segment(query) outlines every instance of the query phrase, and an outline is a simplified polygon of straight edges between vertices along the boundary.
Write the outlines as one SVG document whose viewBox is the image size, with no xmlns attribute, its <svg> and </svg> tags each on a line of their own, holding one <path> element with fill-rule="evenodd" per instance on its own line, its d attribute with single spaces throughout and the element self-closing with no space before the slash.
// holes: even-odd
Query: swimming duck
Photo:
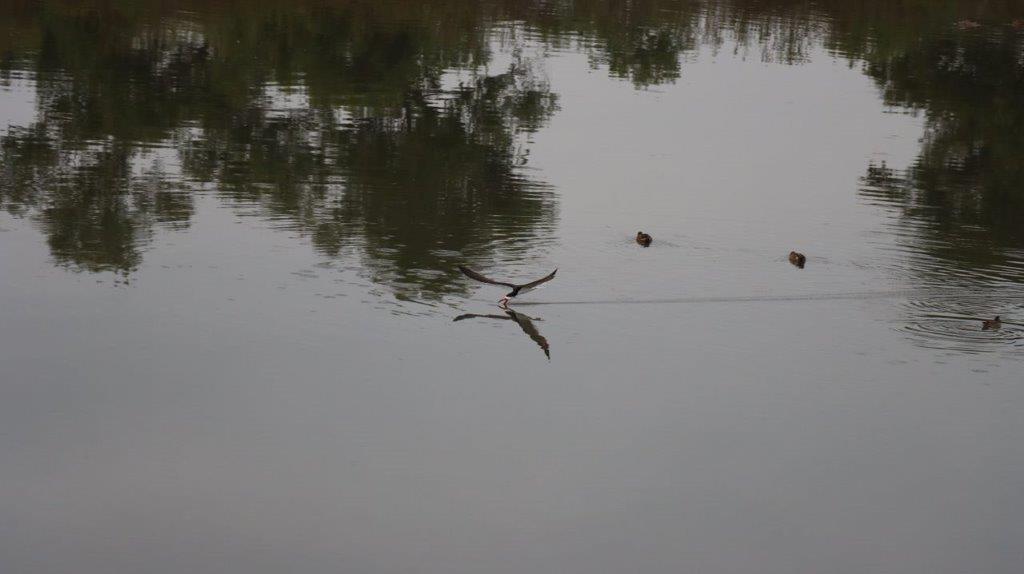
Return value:
<svg viewBox="0 0 1024 574">
<path fill-rule="evenodd" d="M 649 247 L 653 240 L 652 236 L 641 231 L 638 231 L 636 237 L 636 242 L 643 247 Z"/>
<path fill-rule="evenodd" d="M 999 329 L 1001 326 L 1001 320 L 1000 316 L 996 316 L 993 320 L 982 320 L 982 330 L 990 330 Z"/>
<path fill-rule="evenodd" d="M 806 257 L 802 254 L 794 251 L 791 251 L 788 258 L 789 262 L 799 268 L 803 269 L 805 265 L 806 261 Z"/>
</svg>

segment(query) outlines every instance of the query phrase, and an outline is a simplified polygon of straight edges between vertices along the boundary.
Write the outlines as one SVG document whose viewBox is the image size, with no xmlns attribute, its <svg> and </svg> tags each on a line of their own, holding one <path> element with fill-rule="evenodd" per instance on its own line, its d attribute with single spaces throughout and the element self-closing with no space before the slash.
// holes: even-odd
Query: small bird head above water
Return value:
<svg viewBox="0 0 1024 574">
<path fill-rule="evenodd" d="M 638 231 L 636 237 L 636 242 L 640 245 L 644 247 L 650 246 L 653 240 L 652 236 L 642 231 Z"/>
<path fill-rule="evenodd" d="M 806 257 L 802 254 L 795 251 L 791 251 L 788 258 L 790 263 L 802 269 L 804 268 L 806 261 Z"/>
<path fill-rule="evenodd" d="M 982 320 L 982 330 L 999 329 L 1001 326 L 1001 320 L 1000 316 L 996 316 L 993 320 Z"/>
</svg>

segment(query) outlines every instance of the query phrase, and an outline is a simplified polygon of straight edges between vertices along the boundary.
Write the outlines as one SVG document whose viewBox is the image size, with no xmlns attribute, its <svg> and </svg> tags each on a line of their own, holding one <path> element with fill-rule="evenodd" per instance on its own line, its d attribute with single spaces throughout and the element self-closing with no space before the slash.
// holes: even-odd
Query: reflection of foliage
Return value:
<svg viewBox="0 0 1024 574">
<path fill-rule="evenodd" d="M 16 132 L 3 139 L 2 156 L 5 172 L 0 184 L 0 201 L 14 214 L 24 214 L 29 205 L 39 208 L 39 220 L 46 231 L 53 256 L 60 262 L 73 264 L 91 271 L 131 269 L 138 264 L 137 242 L 149 231 L 154 215 L 159 220 L 173 222 L 191 214 L 188 196 L 172 198 L 164 191 L 155 191 L 141 184 L 133 191 L 129 190 L 131 152 L 127 145 L 116 143 L 66 152 L 58 149 L 38 134 L 20 134 Z"/>
<path fill-rule="evenodd" d="M 133 162 L 142 155 L 138 145 L 158 141 L 181 122 L 191 85 L 200 53 L 165 38 L 133 36 L 119 26 L 125 23 L 119 18 L 100 18 L 98 12 L 83 10 L 67 15 L 21 11 L 14 15 L 22 26 L 34 15 L 39 31 L 36 60 L 38 123 L 27 129 L 14 129 L 4 138 L 0 158 L 5 168 L 0 184 L 0 204 L 15 213 L 35 206 L 56 259 L 90 270 L 130 270 L 140 263 L 139 245 L 148 235 L 154 221 L 174 226 L 185 225 L 192 212 L 191 196 L 174 192 L 155 178 L 132 176 Z"/>
<path fill-rule="evenodd" d="M 901 241 L 942 261 L 942 265 L 931 264 L 914 266 L 914 272 L 932 276 L 934 282 L 949 281 L 949 269 L 954 268 L 970 269 L 987 268 L 985 275 L 989 277 L 999 276 L 999 267 L 1005 266 L 1013 257 L 1003 248 L 1020 241 L 979 225 L 970 224 L 977 212 L 977 205 L 971 204 L 981 197 L 973 191 L 966 192 L 964 187 L 949 193 L 955 204 L 934 201 L 933 192 L 919 183 L 916 167 L 908 171 L 892 169 L 883 162 L 869 165 L 862 181 L 861 195 L 873 203 L 888 207 L 897 206 L 907 220 L 903 223 L 915 232 L 900 235 Z M 964 185 L 969 187 L 971 183 L 965 180 Z"/>
<path fill-rule="evenodd" d="M 547 41 L 560 45 L 564 37 L 583 37 L 582 47 L 588 52 L 594 65 L 606 65 L 612 75 L 629 79 L 638 87 L 669 82 L 679 78 L 681 71 L 680 59 L 684 53 L 696 47 L 699 25 L 699 5 L 681 0 L 640 0 L 632 2 L 620 2 L 604 0 L 579 0 L 551 6 L 544 4 L 533 13 L 530 23 L 538 28 Z"/>
<path fill-rule="evenodd" d="M 50 194 L 42 218 L 48 233 L 51 250 L 58 259 L 79 264 L 91 270 L 114 269 L 129 269 L 137 265 L 139 258 L 137 251 L 131 248 L 144 224 L 141 220 L 144 210 L 132 205 L 131 196 L 127 186 L 129 165 L 127 161 L 128 153 L 120 146 L 95 152 L 87 165 L 76 169 L 77 173 L 63 181 L 56 181 L 57 191 Z"/>
<path fill-rule="evenodd" d="M 159 18 L 159 12 L 127 12 L 101 2 L 87 9 L 56 3 L 18 14 L 20 26 L 30 22 L 40 30 L 35 61 L 39 119 L 31 128 L 14 130 L 3 140 L 0 205 L 19 213 L 32 206 L 58 259 L 92 270 L 133 268 L 153 224 L 186 225 L 192 209 L 185 181 L 215 181 L 226 199 L 258 203 L 270 213 L 291 218 L 294 226 L 310 231 L 320 250 L 337 253 L 343 241 L 365 247 L 380 273 L 404 274 L 443 266 L 434 254 L 476 250 L 482 256 L 495 237 L 528 231 L 554 216 L 548 196 L 517 174 L 516 165 L 524 159 L 520 134 L 540 128 L 554 110 L 554 96 L 525 60 L 517 57 L 507 72 L 489 76 L 474 74 L 456 90 L 442 88 L 443 74 L 449 69 L 482 64 L 489 58 L 479 14 L 438 4 L 419 9 L 423 22 L 387 12 L 398 7 L 356 2 L 298 7 L 271 2 L 259 5 L 241 3 L 236 11 L 199 11 L 198 21 Z M 178 147 L 182 174 L 138 176 L 138 167 L 146 147 Z M 276 84 L 302 86 L 303 103 L 296 109 L 275 110 L 289 90 L 263 90 Z M 435 26 L 433 18 L 444 16 L 449 26 Z"/>
<path fill-rule="evenodd" d="M 9 131 L 0 150 L 0 206 L 15 213 L 35 212 L 58 259 L 89 269 L 132 269 L 152 225 L 186 226 L 193 208 L 187 182 L 215 182 L 225 201 L 253 203 L 304 231 L 325 254 L 358 247 L 376 275 L 440 291 L 445 280 L 419 272 L 447 267 L 449 253 L 490 257 L 498 240 L 541 233 L 555 219 L 550 193 L 521 176 L 523 134 L 541 127 L 555 110 L 555 97 L 522 48 L 523 37 L 538 38 L 546 46 L 583 49 L 594 63 L 640 87 L 675 81 L 688 52 L 701 45 L 759 51 L 764 60 L 800 64 L 819 45 L 860 67 L 878 84 L 887 103 L 926 111 L 929 126 L 920 157 L 910 171 L 885 183 L 893 201 L 901 198 L 912 214 L 925 204 L 934 221 L 949 231 L 965 225 L 980 226 L 1004 243 L 1024 244 L 1023 32 L 1008 25 L 1018 14 L 1011 2 L 869 1 L 727 0 L 699 3 L 686 0 L 436 1 L 298 0 L 131 2 L 49 0 L 40 3 L 14 2 L 0 7 L 0 79 L 32 67 L 37 87 L 37 123 Z M 143 149 L 170 145 L 178 149 L 171 163 L 183 173 L 138 175 Z M 495 29 L 506 39 L 514 63 L 497 74 L 484 75 Z M 982 23 L 978 29 L 958 30 L 954 23 L 969 18 Z M 463 69 L 459 88 L 446 73 Z M 878 189 L 875 170 L 865 178 Z"/>
<path fill-rule="evenodd" d="M 981 242 L 995 249 L 999 245 L 1024 246 L 1024 32 L 1010 25 L 1024 14 L 1013 2 L 931 2 L 927 0 L 903 0 L 896 2 L 847 2 L 831 0 L 811 6 L 794 0 L 764 0 L 756 2 L 735 1 L 720 9 L 721 29 L 731 29 L 738 38 L 759 36 L 763 54 L 776 61 L 797 62 L 808 38 L 816 38 L 829 50 L 860 66 L 877 83 L 887 104 L 926 112 L 927 129 L 919 158 L 905 174 L 870 165 L 864 180 L 870 194 L 885 189 L 890 201 L 901 201 L 912 216 L 926 218 L 945 234 L 976 233 L 965 229 L 974 225 L 988 231 L 994 241 Z M 980 22 L 977 28 L 956 25 L 961 21 Z"/>
<path fill-rule="evenodd" d="M 441 290 L 449 283 L 429 274 L 420 276 L 424 270 L 455 269 L 442 253 L 453 254 L 483 250 L 502 235 L 520 233 L 526 236 L 553 217 L 553 206 L 546 191 L 516 174 L 515 166 L 522 160 L 510 124 L 527 130 L 539 125 L 553 112 L 554 98 L 549 92 L 529 85 L 532 79 L 515 68 L 504 74 L 482 77 L 452 92 L 434 92 L 430 98 L 421 90 L 409 90 L 403 103 L 390 113 L 359 118 L 339 126 L 333 114 L 301 111 L 276 119 L 256 110 L 242 116 L 247 119 L 231 129 L 183 143 L 185 170 L 218 182 L 222 193 L 239 203 L 259 203 L 272 213 L 288 215 L 296 227 L 310 233 L 317 248 L 333 256 L 347 246 L 360 245 L 368 251 L 370 266 L 380 273 L 398 274 L 398 279 L 413 280 L 430 289 Z"/>
<path fill-rule="evenodd" d="M 192 212 L 191 196 L 164 189 L 161 182 L 130 177 L 132 151 L 127 144 L 118 142 L 65 151 L 55 147 L 50 139 L 16 131 L 3 139 L 2 156 L 5 172 L 0 182 L 0 204 L 15 214 L 24 214 L 28 206 L 39 208 L 39 219 L 47 234 L 52 253 L 59 262 L 71 264 L 91 271 L 114 270 L 127 271 L 137 266 L 141 259 L 136 246 L 147 236 L 154 221 L 172 225 L 185 225 Z"/>
<path fill-rule="evenodd" d="M 878 168 L 869 168 L 866 179 L 869 186 L 886 188 L 910 210 L 936 223 L 944 233 L 962 233 L 965 227 L 980 227 L 988 230 L 997 244 L 1024 245 L 1024 58 L 1024 36 L 1008 26 L 993 26 L 983 31 L 941 34 L 916 41 L 905 49 L 868 62 L 866 71 L 880 84 L 887 103 L 926 110 L 928 122 L 921 154 L 904 178 L 880 181 Z"/>
<path fill-rule="evenodd" d="M 407 115 L 398 130 L 392 121 L 361 120 L 353 130 L 340 132 L 338 146 L 350 170 L 346 191 L 339 202 L 336 221 L 357 221 L 366 226 L 365 237 L 375 261 L 389 260 L 389 246 L 407 246 L 393 255 L 398 270 L 455 269 L 455 263 L 435 255 L 439 253 L 463 252 L 506 236 L 527 235 L 532 227 L 546 228 L 554 213 L 547 192 L 516 175 L 516 147 L 506 128 L 507 118 L 516 118 L 527 126 L 536 125 L 552 111 L 553 98 L 545 92 L 519 88 L 515 70 L 503 75 L 481 78 L 473 86 L 460 89 L 440 107 L 430 106 L 419 93 L 410 96 L 405 106 Z"/>
</svg>

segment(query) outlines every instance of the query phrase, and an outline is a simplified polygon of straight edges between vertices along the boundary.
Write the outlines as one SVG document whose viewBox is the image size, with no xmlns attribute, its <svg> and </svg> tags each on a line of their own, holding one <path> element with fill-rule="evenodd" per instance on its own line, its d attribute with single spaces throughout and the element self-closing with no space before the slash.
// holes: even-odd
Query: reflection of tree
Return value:
<svg viewBox="0 0 1024 574">
<path fill-rule="evenodd" d="M 374 253 L 373 261 L 393 261 L 403 280 L 413 279 L 401 271 L 455 268 L 455 262 L 436 253 L 471 252 L 503 238 L 532 236 L 530 230 L 547 228 L 554 215 L 548 192 L 518 175 L 514 167 L 519 161 L 516 145 L 506 127 L 511 117 L 526 125 L 535 125 L 549 114 L 554 100 L 546 92 L 522 87 L 522 78 L 513 70 L 502 75 L 483 78 L 453 94 L 441 107 L 431 106 L 418 95 L 410 96 L 405 105 L 407 117 L 398 122 L 363 120 L 352 130 L 340 133 L 338 145 L 346 165 L 350 167 L 346 191 L 339 202 L 335 222 L 359 222 L 363 226 L 367 249 Z M 433 278 L 434 288 L 441 288 L 448 280 Z M 509 246 L 516 251 L 525 251 L 526 243 Z M 397 253 L 390 250 L 395 244 L 407 246 Z"/>
<path fill-rule="evenodd" d="M 1024 43 L 1020 33 L 1004 26 L 982 34 L 962 33 L 921 40 L 901 53 L 870 63 L 867 71 L 883 88 L 886 100 L 891 104 L 923 109 L 927 112 L 928 126 L 919 158 L 903 179 L 878 182 L 877 170 L 869 169 L 866 179 L 874 188 L 883 183 L 910 208 L 928 206 L 927 214 L 944 232 L 954 233 L 963 226 L 982 226 L 1000 243 L 1024 246 L 1024 66 L 1021 59 Z"/>
<path fill-rule="evenodd" d="M 506 72 L 493 75 L 472 74 L 457 88 L 442 87 L 445 70 L 487 62 L 486 31 L 477 12 L 466 3 L 410 11 L 426 18 L 421 21 L 368 1 L 298 7 L 270 2 L 258 7 L 243 3 L 236 12 L 200 11 L 199 22 L 162 19 L 151 13 L 127 13 L 103 3 L 84 9 L 54 3 L 37 13 L 18 13 L 20 25 L 30 20 L 40 30 L 35 61 L 39 119 L 31 128 L 14 130 L 3 140 L 0 205 L 18 213 L 32 207 L 58 259 L 90 270 L 134 268 L 153 225 L 185 225 L 193 211 L 186 181 L 215 182 L 226 201 L 253 203 L 309 233 L 319 250 L 336 254 L 346 245 L 362 249 L 373 272 L 433 290 L 448 288 L 443 276 L 433 272 L 459 253 L 486 258 L 497 240 L 534 234 L 554 219 L 550 194 L 521 175 L 516 166 L 526 159 L 521 134 L 540 128 L 554 110 L 555 97 L 526 60 L 517 56 Z M 182 173 L 138 175 L 146 147 L 176 147 Z M 276 82 L 301 85 L 307 100 L 294 110 L 278 111 L 280 95 L 261 89 Z M 435 25 L 442 15 L 449 25 Z"/>
<path fill-rule="evenodd" d="M 545 2 L 445 0 L 376 2 L 369 0 L 222 0 L 211 7 L 199 0 L 129 3 L 50 0 L 40 3 L 9 3 L 0 8 L 0 78 L 33 67 L 38 91 L 38 122 L 9 132 L 0 149 L 0 205 L 12 212 L 36 214 L 58 259 L 88 269 L 130 269 L 139 263 L 141 246 L 155 226 L 186 226 L 193 210 L 188 182 L 215 182 L 225 201 L 253 204 L 308 234 L 318 249 L 331 255 L 355 248 L 380 279 L 443 292 L 446 277 L 422 271 L 449 267 L 448 256 L 494 257 L 496 244 L 520 248 L 511 238 L 538 236 L 555 220 L 551 195 L 516 168 L 525 156 L 523 134 L 541 127 L 555 110 L 555 97 L 522 49 L 522 28 L 548 46 L 581 48 L 597 64 L 641 87 L 680 78 L 687 52 L 700 45 L 758 51 L 765 61 L 802 63 L 819 44 L 859 66 L 878 83 L 888 103 L 925 111 L 929 127 L 918 162 L 905 174 L 891 174 L 887 193 L 916 214 L 920 205 L 947 234 L 968 224 L 986 229 L 1000 246 L 1024 244 L 1024 177 L 1022 32 L 1007 25 L 1016 15 L 1010 3 L 929 2 L 925 0 L 808 3 L 796 0 L 738 0 L 698 3 L 681 0 L 586 0 Z M 491 60 L 490 32 L 505 29 L 514 63 L 488 76 L 480 70 Z M 166 178 L 159 169 L 140 176 L 143 149 L 169 145 L 177 149 Z M 983 23 L 978 30 L 957 31 L 953 23 L 968 17 Z M 281 106 L 289 88 L 301 90 L 299 105 Z M 445 73 L 464 70 L 459 88 Z"/>
<path fill-rule="evenodd" d="M 113 21 L 101 18 L 94 12 L 84 11 L 68 17 L 41 16 L 36 71 L 38 122 L 29 128 L 12 130 L 3 140 L 0 157 L 4 169 L 0 178 L 0 204 L 14 213 L 34 206 L 56 260 L 93 271 L 133 269 L 140 261 L 140 244 L 148 237 L 154 221 L 180 227 L 192 214 L 191 197 L 168 188 L 164 183 L 152 177 L 133 175 L 132 168 L 142 153 L 138 145 L 158 141 L 180 122 L 190 94 L 189 85 L 199 53 L 152 38 L 133 38 Z"/>
<path fill-rule="evenodd" d="M 482 256 L 500 238 L 518 235 L 526 238 L 549 225 L 555 213 L 549 192 L 519 175 L 516 166 L 522 158 L 512 126 L 527 130 L 540 125 L 553 112 L 554 98 L 543 85 L 534 85 L 532 76 L 515 65 L 505 74 L 482 77 L 451 92 L 435 92 L 428 98 L 424 91 L 412 88 L 394 110 L 337 124 L 333 114 L 302 111 L 280 118 L 269 117 L 261 110 L 251 110 L 236 128 L 187 143 L 183 160 L 190 175 L 216 180 L 222 192 L 235 201 L 260 204 L 270 212 L 289 216 L 296 227 L 310 233 L 317 249 L 334 256 L 347 246 L 360 246 L 368 256 L 369 268 L 400 282 L 414 282 L 431 292 L 449 288 L 448 276 L 422 272 L 453 268 L 458 253 Z"/>
<path fill-rule="evenodd" d="M 792 0 L 764 0 L 723 3 L 708 15 L 722 23 L 714 28 L 731 30 L 738 39 L 757 37 L 767 60 L 797 63 L 808 39 L 812 39 L 858 66 L 877 83 L 887 104 L 925 112 L 927 129 L 917 161 L 904 173 L 875 165 L 869 166 L 864 179 L 867 194 L 885 194 L 890 203 L 902 203 L 911 217 L 928 220 L 928 228 L 954 238 L 970 232 L 975 250 L 950 250 L 935 254 L 944 258 L 969 257 L 977 262 L 999 260 L 998 256 L 978 250 L 1024 245 L 1024 33 L 1009 24 L 1023 13 L 1011 2 L 974 3 L 966 2 L 935 3 L 922 0 L 851 2 L 832 0 L 812 5 Z M 958 30 L 956 23 L 967 18 L 982 23 L 977 29 Z M 976 229 L 982 229 L 990 237 L 979 242 Z"/>
<path fill-rule="evenodd" d="M 641 0 L 626 2 L 603 0 L 579 0 L 575 2 L 554 3 L 537 3 L 528 21 L 539 30 L 547 41 L 556 44 L 564 43 L 563 38 L 582 38 L 581 47 L 587 51 L 593 64 L 607 66 L 610 74 L 631 80 L 636 86 L 641 87 L 674 81 L 681 75 L 681 59 L 686 52 L 696 47 L 700 28 L 700 4 L 680 0 Z"/>
</svg>

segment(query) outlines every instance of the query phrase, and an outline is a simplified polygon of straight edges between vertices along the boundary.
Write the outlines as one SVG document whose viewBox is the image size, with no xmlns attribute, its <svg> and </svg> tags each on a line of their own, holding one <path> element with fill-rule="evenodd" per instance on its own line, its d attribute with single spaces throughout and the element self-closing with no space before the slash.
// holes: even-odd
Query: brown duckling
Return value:
<svg viewBox="0 0 1024 574">
<path fill-rule="evenodd" d="M 789 262 L 799 268 L 803 269 L 805 265 L 806 261 L 806 257 L 802 254 L 794 251 L 791 251 L 788 257 Z"/>
<path fill-rule="evenodd" d="M 982 320 L 982 330 L 993 330 L 1001 328 L 1001 320 L 1000 316 L 996 316 L 993 320 Z"/>
<path fill-rule="evenodd" d="M 638 231 L 636 237 L 636 242 L 643 247 L 649 247 L 653 240 L 652 236 L 641 231 Z"/>
</svg>

